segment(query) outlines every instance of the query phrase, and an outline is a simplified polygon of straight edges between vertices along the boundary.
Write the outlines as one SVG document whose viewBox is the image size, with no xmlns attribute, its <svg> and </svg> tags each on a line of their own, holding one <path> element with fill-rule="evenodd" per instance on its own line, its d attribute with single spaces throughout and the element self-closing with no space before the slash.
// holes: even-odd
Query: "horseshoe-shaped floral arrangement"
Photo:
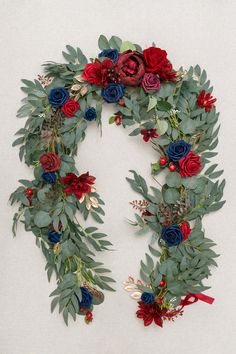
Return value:
<svg viewBox="0 0 236 354">
<path fill-rule="evenodd" d="M 114 104 L 115 112 L 108 122 L 112 124 L 135 127 L 130 136 L 139 136 L 146 142 L 150 142 L 157 153 L 157 159 L 151 165 L 151 173 L 157 185 L 149 189 L 143 177 L 131 170 L 133 178 L 127 178 L 133 190 L 141 195 L 141 199 L 130 202 L 137 211 L 136 221 L 131 223 L 140 228 L 139 233 L 151 230 L 153 235 L 145 261 L 141 261 L 140 281 L 129 277 L 124 286 L 138 302 L 137 318 L 142 318 L 145 326 L 153 323 L 162 327 L 164 319 L 172 320 L 183 313 L 183 308 L 199 300 L 212 303 L 213 299 L 202 293 L 210 287 L 203 285 L 203 280 L 211 275 L 211 268 L 215 266 L 217 254 L 211 248 L 216 244 L 205 236 L 202 226 L 202 216 L 223 207 L 222 199 L 225 182 L 217 180 L 223 171 L 217 169 L 217 164 L 209 162 L 217 153 L 212 151 L 217 147 L 219 126 L 215 127 L 219 118 L 214 105 L 216 100 L 212 95 L 212 88 L 205 72 L 198 65 L 187 70 L 174 70 L 166 52 L 155 45 L 143 50 L 140 46 L 113 36 L 109 40 L 102 34 L 97 42 L 101 51 L 90 63 L 79 48 L 68 46 L 63 55 L 68 63 L 62 64 L 51 62 L 44 64 L 45 75 L 39 75 L 36 81 L 23 80 L 22 90 L 26 95 L 17 117 L 27 117 L 26 125 L 15 134 L 19 135 L 12 145 L 20 145 L 19 158 L 35 171 L 33 181 L 21 179 L 19 187 L 10 197 L 12 203 L 20 203 L 18 212 L 14 214 L 13 231 L 15 235 L 18 220 L 22 221 L 26 230 L 32 232 L 46 259 L 46 268 L 49 281 L 54 272 L 57 279 L 57 287 L 53 293 L 51 311 L 58 305 L 66 324 L 70 314 L 75 321 L 77 314 L 83 315 L 87 324 L 93 320 L 93 306 L 101 303 L 104 299 L 103 290 L 113 290 L 110 284 L 115 281 L 106 274 L 110 271 L 94 259 L 94 251 L 100 252 L 109 249 L 110 243 L 97 227 L 84 228 L 81 224 L 81 218 L 87 219 L 89 215 L 98 223 L 103 223 L 103 202 L 95 188 L 95 178 L 89 173 L 78 173 L 74 160 L 79 142 L 84 140 L 87 126 L 94 121 L 100 129 L 102 125 L 101 115 L 103 103 Z M 162 186 L 157 179 L 159 173 L 163 173 L 165 182 Z"/>
</svg>

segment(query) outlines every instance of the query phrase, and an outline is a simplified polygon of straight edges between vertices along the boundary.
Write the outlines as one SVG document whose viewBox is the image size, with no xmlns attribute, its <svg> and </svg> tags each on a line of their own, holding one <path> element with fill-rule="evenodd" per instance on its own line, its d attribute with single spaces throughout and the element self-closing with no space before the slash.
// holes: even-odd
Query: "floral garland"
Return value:
<svg viewBox="0 0 236 354">
<path fill-rule="evenodd" d="M 144 325 L 148 326 L 153 322 L 162 327 L 164 320 L 172 320 L 183 313 L 183 308 L 199 300 L 212 303 L 213 299 L 201 293 L 210 288 L 202 284 L 203 280 L 211 275 L 211 267 L 217 265 L 214 258 L 218 256 L 211 248 L 216 244 L 210 239 L 205 237 L 201 221 L 204 215 L 221 208 L 225 204 L 222 200 L 225 181 L 215 181 L 224 171 L 216 171 L 217 163 L 204 168 L 217 153 L 212 151 L 217 147 L 219 127 L 215 128 L 218 118 L 214 104 L 216 100 L 212 95 L 212 88 L 204 70 L 197 65 L 186 71 L 173 69 L 165 51 L 154 45 L 144 50 L 138 45 L 113 36 L 109 40 L 102 34 L 97 42 L 101 51 L 89 64 L 81 49 L 68 46 L 63 55 L 68 63 L 62 64 L 51 62 L 44 64 L 45 75 L 39 75 L 35 81 L 22 80 L 25 86 L 21 89 L 27 95 L 17 117 L 28 117 L 25 126 L 16 133 L 19 137 L 14 141 L 13 146 L 20 145 L 20 159 L 34 169 L 34 180 L 20 180 L 21 185 L 10 197 L 12 203 L 20 202 L 19 210 L 14 216 L 13 231 L 15 235 L 18 219 L 22 220 L 26 230 L 32 232 L 47 261 L 46 268 L 49 281 L 54 271 L 57 279 L 57 287 L 53 294 L 51 311 L 58 305 L 66 324 L 70 314 L 75 321 L 77 314 L 83 315 L 87 324 L 93 320 L 93 306 L 101 303 L 104 299 L 103 290 L 113 290 L 109 283 L 115 281 L 105 274 L 110 271 L 94 259 L 94 251 L 108 250 L 111 244 L 96 227 L 84 228 L 75 216 L 78 210 L 85 220 L 90 215 L 97 223 L 102 223 L 103 203 L 94 186 L 95 178 L 88 173 L 79 173 L 75 166 L 74 157 L 77 153 L 77 144 L 84 139 L 87 126 L 94 120 L 100 128 L 103 102 L 115 104 L 115 112 L 108 122 L 125 127 L 136 125 L 130 136 L 140 135 L 145 142 L 151 142 L 159 156 L 151 166 L 151 173 L 158 186 L 149 189 L 143 177 L 132 171 L 133 178 L 127 178 L 133 190 L 141 195 L 142 199 L 130 203 L 139 213 L 135 213 L 136 221 L 131 224 L 141 227 L 139 233 L 151 230 L 153 234 L 145 262 L 141 261 L 140 280 L 136 281 L 130 276 L 124 286 L 138 302 L 137 317 L 143 319 Z M 155 178 L 161 172 L 165 177 L 165 182 L 162 186 Z"/>
</svg>

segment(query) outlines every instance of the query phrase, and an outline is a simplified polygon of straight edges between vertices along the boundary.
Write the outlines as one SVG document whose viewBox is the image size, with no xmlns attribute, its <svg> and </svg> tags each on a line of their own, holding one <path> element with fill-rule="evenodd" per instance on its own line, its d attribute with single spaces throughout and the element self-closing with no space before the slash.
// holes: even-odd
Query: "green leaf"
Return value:
<svg viewBox="0 0 236 354">
<path fill-rule="evenodd" d="M 168 125 L 167 121 L 163 120 L 157 119 L 156 128 L 157 126 L 157 131 L 158 135 L 162 135 L 165 134 L 168 129 Z"/>
<path fill-rule="evenodd" d="M 176 189 L 172 188 L 168 188 L 164 193 L 164 199 L 167 204 L 175 204 L 176 202 L 179 198 L 179 193 Z"/>
<path fill-rule="evenodd" d="M 166 182 L 169 187 L 174 187 L 179 188 L 181 186 L 182 182 L 182 180 L 178 172 L 169 172 L 167 176 L 166 177 Z"/>
<path fill-rule="evenodd" d="M 168 111 L 172 108 L 172 106 L 169 102 L 162 100 L 163 101 L 158 101 L 156 104 L 158 110 L 167 112 Z"/>
<path fill-rule="evenodd" d="M 34 221 L 35 225 L 41 228 L 44 227 L 48 226 L 51 222 L 51 218 L 49 214 L 50 213 L 48 213 L 44 211 L 40 211 L 36 213 L 34 217 Z"/>
<path fill-rule="evenodd" d="M 109 39 L 109 44 L 111 48 L 114 48 L 120 50 L 121 44 L 122 46 L 122 41 L 119 37 L 115 36 L 112 36 L 110 40 Z"/>
<path fill-rule="evenodd" d="M 111 116 L 109 119 L 109 124 L 113 124 L 115 121 L 115 116 Z"/>
<path fill-rule="evenodd" d="M 148 106 L 147 111 L 148 112 L 154 108 L 156 106 L 157 102 L 157 98 L 153 96 L 149 96 L 149 102 Z"/>
<path fill-rule="evenodd" d="M 136 51 L 136 48 L 134 44 L 128 41 L 123 41 L 125 42 L 122 42 L 120 49 L 120 51 L 121 53 L 128 50 Z"/>
<path fill-rule="evenodd" d="M 107 39 L 104 35 L 100 35 L 99 39 L 98 40 L 98 45 L 101 50 L 108 49 L 110 48 L 109 43 Z"/>
</svg>

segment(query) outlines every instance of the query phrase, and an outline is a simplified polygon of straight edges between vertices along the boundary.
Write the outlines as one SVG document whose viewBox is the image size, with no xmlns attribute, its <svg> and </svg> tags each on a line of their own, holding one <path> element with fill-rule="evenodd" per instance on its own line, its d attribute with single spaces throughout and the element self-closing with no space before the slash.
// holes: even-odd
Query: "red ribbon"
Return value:
<svg viewBox="0 0 236 354">
<path fill-rule="evenodd" d="M 189 294 L 180 302 L 180 306 L 182 306 L 182 308 L 188 305 L 190 305 L 200 300 L 209 304 L 211 304 L 213 303 L 215 299 L 204 294 L 200 294 L 202 293 L 198 294 Z"/>
</svg>

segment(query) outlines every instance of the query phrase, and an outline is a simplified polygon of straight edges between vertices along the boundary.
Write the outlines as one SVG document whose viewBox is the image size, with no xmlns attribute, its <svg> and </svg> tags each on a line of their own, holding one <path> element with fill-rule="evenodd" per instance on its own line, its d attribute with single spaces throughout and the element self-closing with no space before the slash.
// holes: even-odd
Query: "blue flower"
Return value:
<svg viewBox="0 0 236 354">
<path fill-rule="evenodd" d="M 182 241 L 184 236 L 179 226 L 174 224 L 173 225 L 166 227 L 163 228 L 161 232 L 161 238 L 166 242 L 167 246 L 172 247 L 170 246 L 175 246 L 179 245 Z"/>
<path fill-rule="evenodd" d="M 97 118 L 97 114 L 95 108 L 93 107 L 88 107 L 85 111 L 84 115 L 84 119 L 88 121 L 92 121 L 96 119 Z"/>
<path fill-rule="evenodd" d="M 54 230 L 52 230 L 48 232 L 48 240 L 52 243 L 58 243 L 60 241 L 61 237 L 61 235 Z"/>
<path fill-rule="evenodd" d="M 119 99 L 123 97 L 124 93 L 124 85 L 121 84 L 111 83 L 104 88 L 102 90 L 101 94 L 104 99 L 107 103 L 114 103 L 118 101 L 119 101 Z"/>
<path fill-rule="evenodd" d="M 68 100 L 69 96 L 69 92 L 63 87 L 59 87 L 51 90 L 49 95 L 48 98 L 49 103 L 54 107 L 57 108 L 61 106 Z"/>
<path fill-rule="evenodd" d="M 114 62 L 116 62 L 119 56 L 119 53 L 117 49 L 108 49 L 104 50 L 100 53 L 99 53 L 98 57 L 106 57 L 110 59 Z"/>
<path fill-rule="evenodd" d="M 76 295 L 80 308 L 82 307 L 89 308 L 90 308 L 90 307 L 92 303 L 93 297 L 92 295 L 87 288 L 83 287 L 80 287 L 82 297 L 81 302 L 79 299 L 77 295 Z"/>
<path fill-rule="evenodd" d="M 177 161 L 186 156 L 189 152 L 191 148 L 191 144 L 189 144 L 183 140 L 178 140 L 178 141 L 171 143 L 170 144 L 167 149 L 167 154 L 170 160 L 175 161 Z"/>
<path fill-rule="evenodd" d="M 146 304 L 153 304 L 154 302 L 154 294 L 152 293 L 144 292 L 143 294 L 142 292 L 141 298 L 142 302 Z"/>
<path fill-rule="evenodd" d="M 55 172 L 44 172 L 42 175 L 43 180 L 48 183 L 55 183 L 56 181 L 56 176 Z"/>
</svg>

